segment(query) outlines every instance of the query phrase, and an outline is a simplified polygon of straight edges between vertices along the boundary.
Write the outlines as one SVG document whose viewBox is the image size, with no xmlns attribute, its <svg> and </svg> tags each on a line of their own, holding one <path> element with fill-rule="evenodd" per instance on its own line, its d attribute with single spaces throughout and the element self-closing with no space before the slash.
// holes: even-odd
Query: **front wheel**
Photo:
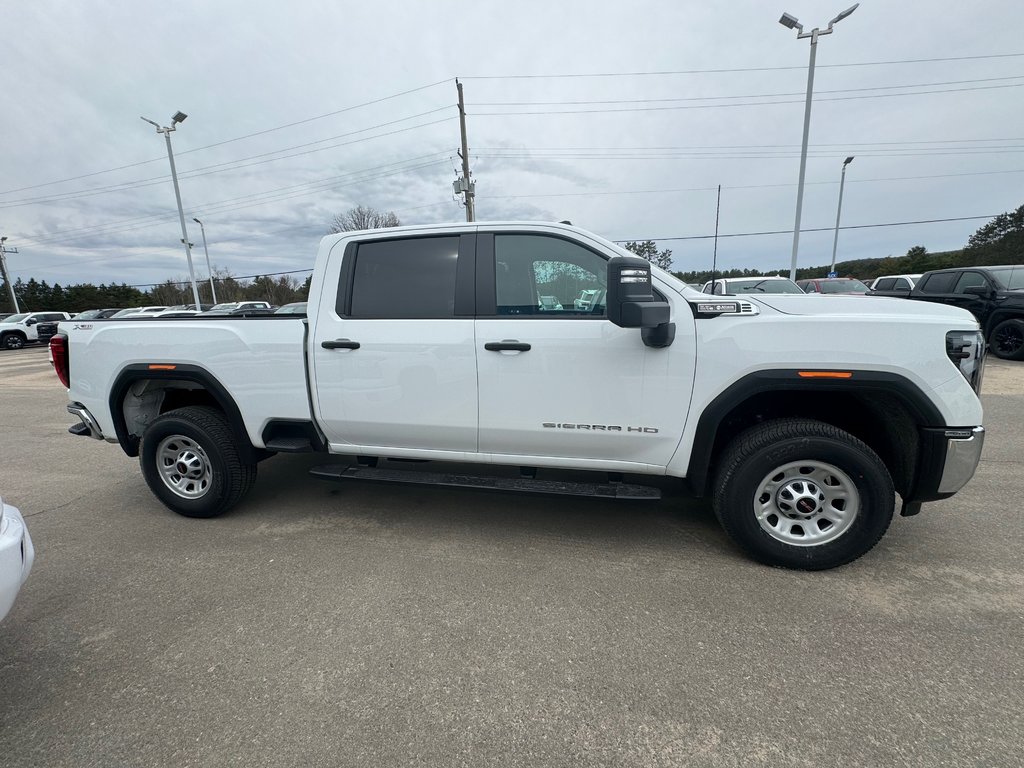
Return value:
<svg viewBox="0 0 1024 768">
<path fill-rule="evenodd" d="M 1003 359 L 1016 360 L 1024 359 L 1024 320 L 1013 318 L 1002 321 L 993 328 L 990 337 L 990 348 L 996 356 Z"/>
<path fill-rule="evenodd" d="M 766 564 L 806 570 L 822 570 L 849 563 L 869 551 L 887 530 L 893 516 L 895 503 L 893 482 L 884 464 L 871 448 L 850 434 L 831 425 L 804 419 L 785 419 L 763 423 L 739 435 L 725 450 L 717 472 L 714 499 L 714 511 L 728 535 L 754 558 Z"/>
<path fill-rule="evenodd" d="M 0 346 L 9 350 L 16 350 L 21 349 L 25 346 L 26 338 L 19 333 L 9 333 L 4 335 L 0 341 Z"/>
<path fill-rule="evenodd" d="M 217 516 L 234 506 L 252 486 L 256 477 L 256 464 L 243 460 L 232 431 L 223 413 L 211 407 L 191 406 L 170 411 L 154 420 L 144 433 L 139 456 L 141 469 L 147 484 L 160 501 L 172 510 L 187 517 L 205 518 Z"/>
</svg>

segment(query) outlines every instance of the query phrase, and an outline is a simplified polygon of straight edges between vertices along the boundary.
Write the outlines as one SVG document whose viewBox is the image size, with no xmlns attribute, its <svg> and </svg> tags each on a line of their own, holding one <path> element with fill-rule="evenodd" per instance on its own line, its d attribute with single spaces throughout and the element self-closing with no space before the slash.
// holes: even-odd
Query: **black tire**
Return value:
<svg viewBox="0 0 1024 768">
<path fill-rule="evenodd" d="M 1024 360 L 1024 320 L 1016 318 L 1011 318 L 1002 321 L 994 327 L 989 337 L 990 348 L 997 357 L 1010 360 Z"/>
<path fill-rule="evenodd" d="M 139 454 L 141 470 L 149 487 L 165 506 L 186 517 L 205 518 L 217 516 L 229 510 L 250 490 L 256 479 L 257 466 L 243 459 L 236 443 L 236 439 L 223 413 L 215 408 L 200 406 L 190 406 L 170 411 L 154 420 L 144 433 Z"/>
<path fill-rule="evenodd" d="M 26 337 L 19 333 L 15 332 L 11 332 L 3 335 L 0 339 L 0 344 L 4 349 L 15 350 L 23 348 L 26 342 Z"/>
<path fill-rule="evenodd" d="M 804 570 L 823 570 L 849 563 L 871 550 L 888 528 L 894 513 L 895 495 L 892 480 L 884 464 L 868 445 L 846 432 L 826 423 L 801 419 L 782 419 L 758 425 L 736 437 L 723 453 L 715 477 L 714 510 L 726 533 L 746 552 L 764 564 Z"/>
</svg>

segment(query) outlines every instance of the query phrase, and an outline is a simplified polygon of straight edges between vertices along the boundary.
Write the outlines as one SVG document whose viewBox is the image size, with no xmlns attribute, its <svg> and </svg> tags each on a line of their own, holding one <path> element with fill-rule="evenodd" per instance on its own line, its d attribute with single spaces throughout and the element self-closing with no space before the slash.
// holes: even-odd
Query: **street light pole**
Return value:
<svg viewBox="0 0 1024 768">
<path fill-rule="evenodd" d="M 191 283 L 195 304 L 199 308 L 200 302 L 195 276 L 191 252 L 191 245 L 188 238 L 183 210 L 170 137 L 170 133 L 176 130 L 176 125 L 186 119 L 187 115 L 179 111 L 172 118 L 170 127 L 162 127 L 156 122 L 144 117 L 142 119 L 156 128 L 157 133 L 162 133 L 165 137 L 174 190 L 178 209 L 183 243 L 185 248 Z"/>
<path fill-rule="evenodd" d="M 205 235 L 205 229 L 202 221 L 194 217 L 193 220 L 200 225 L 201 229 L 208 272 L 211 289 L 212 300 L 213 304 L 217 304 L 214 282 L 211 269 L 207 245 L 207 241 Z M 200 310 L 199 305 L 195 309 Z"/>
<path fill-rule="evenodd" d="M 815 29 L 805 33 L 802 26 L 796 18 L 784 12 L 778 23 L 798 32 L 797 39 L 810 38 L 810 51 L 800 164 L 791 262 L 790 279 L 795 281 L 797 264 L 806 166 L 813 87 L 816 50 L 819 36 L 832 34 L 834 25 L 854 12 L 860 4 L 858 3 L 842 12 L 830 21 L 826 30 Z"/>
<path fill-rule="evenodd" d="M 845 180 L 845 174 L 847 166 L 853 161 L 854 157 L 850 156 L 845 159 L 842 166 L 840 187 L 835 228 L 831 263 L 829 271 L 831 277 L 835 269 L 840 220 Z"/>
</svg>

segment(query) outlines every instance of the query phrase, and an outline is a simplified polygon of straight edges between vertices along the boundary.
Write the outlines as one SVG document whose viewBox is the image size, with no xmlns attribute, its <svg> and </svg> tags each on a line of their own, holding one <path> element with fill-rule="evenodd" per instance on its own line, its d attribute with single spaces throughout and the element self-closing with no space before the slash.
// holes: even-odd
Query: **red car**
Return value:
<svg viewBox="0 0 1024 768">
<path fill-rule="evenodd" d="M 807 293 L 832 294 L 867 294 L 870 290 L 867 285 L 855 278 L 818 278 L 797 281 L 797 285 Z"/>
</svg>

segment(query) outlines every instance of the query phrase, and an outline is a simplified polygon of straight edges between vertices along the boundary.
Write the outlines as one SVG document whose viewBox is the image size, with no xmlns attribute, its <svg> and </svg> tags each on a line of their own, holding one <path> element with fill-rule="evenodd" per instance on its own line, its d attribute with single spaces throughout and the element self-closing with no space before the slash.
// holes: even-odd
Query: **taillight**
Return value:
<svg viewBox="0 0 1024 768">
<path fill-rule="evenodd" d="M 51 360 L 58 378 L 66 388 L 70 388 L 69 362 L 68 345 L 67 337 L 62 334 L 57 334 L 50 338 L 49 345 Z"/>
</svg>

